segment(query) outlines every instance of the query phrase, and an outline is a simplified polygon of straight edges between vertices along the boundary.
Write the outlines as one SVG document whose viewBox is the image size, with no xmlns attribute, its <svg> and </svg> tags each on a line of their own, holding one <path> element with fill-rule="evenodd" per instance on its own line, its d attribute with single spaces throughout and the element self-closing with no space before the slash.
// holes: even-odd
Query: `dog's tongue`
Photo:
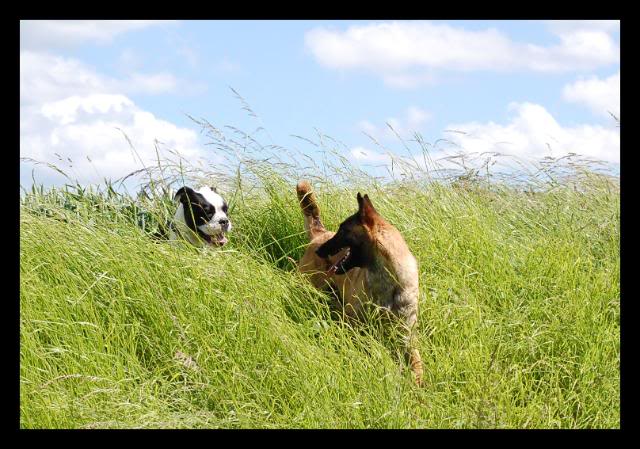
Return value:
<svg viewBox="0 0 640 449">
<path fill-rule="evenodd" d="M 337 270 L 339 266 L 340 265 L 349 257 L 350 253 L 350 249 L 347 248 L 342 255 L 334 264 L 330 266 L 327 272 L 330 275 L 334 275 Z"/>
<path fill-rule="evenodd" d="M 203 234 L 202 238 L 203 237 L 207 243 L 211 244 L 209 245 L 221 246 L 225 245 L 228 241 L 227 237 L 222 233 L 219 234 L 213 235 L 207 234 Z"/>
</svg>

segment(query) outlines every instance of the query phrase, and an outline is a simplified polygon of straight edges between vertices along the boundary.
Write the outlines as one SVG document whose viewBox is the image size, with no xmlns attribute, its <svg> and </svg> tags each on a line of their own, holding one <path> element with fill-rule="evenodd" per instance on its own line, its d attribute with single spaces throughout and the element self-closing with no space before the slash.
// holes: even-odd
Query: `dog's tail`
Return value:
<svg viewBox="0 0 640 449">
<path fill-rule="evenodd" d="M 298 182 L 296 189 L 298 198 L 304 217 L 304 222 L 305 230 L 309 239 L 313 239 L 317 233 L 323 232 L 326 230 L 320 219 L 320 211 L 313 191 L 309 182 L 305 180 Z"/>
</svg>

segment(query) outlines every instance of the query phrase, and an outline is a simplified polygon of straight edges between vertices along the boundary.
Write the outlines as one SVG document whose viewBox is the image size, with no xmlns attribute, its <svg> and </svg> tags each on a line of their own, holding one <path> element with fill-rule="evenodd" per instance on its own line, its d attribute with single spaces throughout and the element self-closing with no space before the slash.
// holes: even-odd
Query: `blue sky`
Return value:
<svg viewBox="0 0 640 449">
<path fill-rule="evenodd" d="M 114 126 L 126 130 L 142 156 L 150 155 L 154 137 L 191 158 L 212 156 L 196 126 L 184 114 L 205 118 L 217 126 L 232 125 L 249 132 L 258 125 L 243 109 L 228 87 L 237 90 L 256 112 L 274 143 L 291 148 L 304 145 L 291 134 L 314 138 L 316 129 L 345 143 L 344 155 L 360 163 L 386 161 L 383 152 L 363 132 L 376 136 L 386 147 L 404 156 L 402 147 L 385 129 L 388 121 L 406 138 L 418 131 L 429 143 L 446 136 L 452 125 L 468 134 L 455 136 L 460 151 L 486 151 L 497 148 L 495 142 L 510 141 L 497 149 L 530 158 L 572 151 L 617 164 L 619 160 L 619 130 L 607 110 L 619 115 L 619 22 L 473 21 L 179 21 L 175 22 L 21 21 L 21 156 L 56 163 L 56 154 L 73 159 L 81 182 L 99 182 L 102 176 L 117 178 L 137 168 L 127 144 Z M 53 171 L 39 167 L 37 179 L 49 185 L 64 182 Z M 21 164 L 21 184 L 30 184 L 32 164 Z M 82 165 L 87 155 L 93 160 L 91 169 Z"/>
</svg>

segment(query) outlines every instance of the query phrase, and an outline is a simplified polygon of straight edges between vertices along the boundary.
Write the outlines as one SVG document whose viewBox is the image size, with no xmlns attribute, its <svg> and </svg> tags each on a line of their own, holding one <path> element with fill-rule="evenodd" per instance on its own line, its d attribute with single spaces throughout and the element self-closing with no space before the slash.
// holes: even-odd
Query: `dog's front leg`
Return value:
<svg viewBox="0 0 640 449">
<path fill-rule="evenodd" d="M 422 386 L 423 372 L 423 366 L 420 354 L 416 346 L 415 342 L 415 338 L 412 331 L 411 334 L 408 338 L 409 342 L 405 343 L 405 359 L 410 366 L 414 376 L 415 381 L 418 386 Z"/>
<path fill-rule="evenodd" d="M 405 292 L 396 293 L 394 304 L 392 310 L 401 321 L 403 334 L 402 338 L 405 360 L 409 365 L 414 376 L 415 381 L 418 386 L 422 386 L 423 372 L 423 365 L 421 357 L 417 347 L 417 338 L 416 333 L 418 305 L 417 307 L 417 301 L 413 299 L 413 295 L 409 295 Z"/>
</svg>

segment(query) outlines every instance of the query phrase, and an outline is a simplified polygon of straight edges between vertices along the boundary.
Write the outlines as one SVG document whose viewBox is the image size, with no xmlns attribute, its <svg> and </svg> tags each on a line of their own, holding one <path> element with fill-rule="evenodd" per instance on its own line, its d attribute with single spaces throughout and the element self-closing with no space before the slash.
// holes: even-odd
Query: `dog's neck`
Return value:
<svg viewBox="0 0 640 449">
<path fill-rule="evenodd" d="M 394 297 L 395 293 L 409 290 L 418 289 L 416 283 L 418 278 L 416 261 L 406 246 L 406 244 L 400 246 L 396 245 L 392 248 L 388 247 L 383 239 L 378 239 L 370 262 L 367 266 L 367 288 L 372 298 L 386 298 L 390 299 Z M 387 304 L 379 304 L 384 305 L 390 306 Z"/>
</svg>

